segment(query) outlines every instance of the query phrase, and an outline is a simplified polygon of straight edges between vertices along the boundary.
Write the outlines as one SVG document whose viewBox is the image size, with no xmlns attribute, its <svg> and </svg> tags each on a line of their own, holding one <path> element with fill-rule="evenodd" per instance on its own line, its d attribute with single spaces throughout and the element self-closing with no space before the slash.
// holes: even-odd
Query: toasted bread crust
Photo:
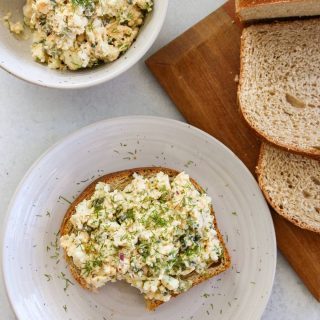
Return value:
<svg viewBox="0 0 320 320">
<path fill-rule="evenodd" d="M 78 196 L 68 209 L 61 225 L 60 232 L 61 236 L 66 235 L 72 232 L 73 226 L 70 221 L 71 216 L 75 213 L 76 206 L 85 199 L 90 199 L 95 191 L 95 187 L 98 182 L 104 182 L 110 184 L 114 188 L 120 188 L 122 189 L 131 182 L 133 173 L 139 174 L 145 177 L 151 177 L 161 171 L 173 178 L 181 172 L 175 170 L 161 167 L 147 167 L 145 168 L 137 168 L 108 174 L 99 178 L 93 182 Z M 196 274 L 191 277 L 193 282 L 192 287 L 224 271 L 230 267 L 231 261 L 230 257 L 222 236 L 218 228 L 213 209 L 211 206 L 211 213 L 214 218 L 214 224 L 217 235 L 224 251 L 223 259 L 209 268 L 207 273 L 203 275 Z M 76 281 L 84 288 L 95 292 L 95 289 L 88 285 L 84 278 L 81 276 L 80 271 L 74 264 L 72 258 L 67 255 L 65 250 L 64 255 L 71 272 Z M 150 300 L 146 299 L 146 306 L 149 311 L 154 310 L 165 302 L 158 300 Z M 198 191 L 204 192 L 200 185 L 194 180 L 191 177 L 190 180 Z"/>
</svg>

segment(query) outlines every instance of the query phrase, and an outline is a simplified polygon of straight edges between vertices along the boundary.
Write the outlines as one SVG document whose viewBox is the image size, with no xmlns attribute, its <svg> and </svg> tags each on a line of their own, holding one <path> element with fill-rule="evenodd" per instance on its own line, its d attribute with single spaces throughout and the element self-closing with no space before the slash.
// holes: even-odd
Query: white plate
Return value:
<svg viewBox="0 0 320 320">
<path fill-rule="evenodd" d="M 103 121 L 82 129 L 57 144 L 38 160 L 28 172 L 18 188 L 10 205 L 4 241 L 3 260 L 4 277 L 9 297 L 18 318 L 34 320 L 81 319 L 119 320 L 134 319 L 140 320 L 219 319 L 259 319 L 267 303 L 273 283 L 276 261 L 276 245 L 273 225 L 267 205 L 253 177 L 237 157 L 222 144 L 207 134 L 186 124 L 171 120 L 149 117 L 129 117 Z M 54 232 L 58 230 L 68 205 L 62 197 L 71 200 L 99 175 L 124 169 L 152 165 L 163 166 L 186 171 L 204 187 L 212 198 L 219 226 L 223 234 L 232 259 L 232 269 L 196 287 L 165 304 L 152 313 L 146 311 L 143 299 L 137 290 L 123 283 L 109 284 L 96 294 L 85 291 L 78 284 L 70 285 L 64 292 L 65 282 L 61 277 L 61 271 L 73 282 L 63 258 L 59 262 L 54 258 L 49 258 L 55 253 L 50 244 L 55 238 Z"/>
</svg>

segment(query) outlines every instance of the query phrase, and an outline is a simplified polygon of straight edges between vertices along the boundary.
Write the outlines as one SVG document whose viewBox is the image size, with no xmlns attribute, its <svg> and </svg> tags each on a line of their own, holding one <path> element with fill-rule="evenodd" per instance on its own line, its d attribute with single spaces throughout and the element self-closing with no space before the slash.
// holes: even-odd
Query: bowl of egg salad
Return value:
<svg viewBox="0 0 320 320">
<path fill-rule="evenodd" d="M 161 29 L 167 12 L 168 0 L 19 0 L 12 0 L 1 3 L 0 16 L 3 23 L 0 24 L 0 66 L 12 74 L 29 82 L 43 86 L 57 88 L 82 88 L 96 85 L 114 78 L 127 70 L 142 58 L 155 41 Z"/>
</svg>

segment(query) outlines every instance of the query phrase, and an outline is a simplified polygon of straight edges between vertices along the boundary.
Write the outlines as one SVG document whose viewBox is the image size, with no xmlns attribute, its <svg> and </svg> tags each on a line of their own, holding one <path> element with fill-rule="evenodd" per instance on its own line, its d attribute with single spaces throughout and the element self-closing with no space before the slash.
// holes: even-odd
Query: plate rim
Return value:
<svg viewBox="0 0 320 320">
<path fill-rule="evenodd" d="M 217 144 L 228 154 L 235 159 L 250 178 L 252 183 L 256 185 L 261 194 L 266 205 L 267 210 L 269 213 L 268 217 L 271 230 L 270 237 L 271 235 L 270 244 L 272 241 L 274 257 L 272 268 L 272 278 L 268 289 L 268 293 L 265 296 L 265 301 L 258 315 L 260 319 L 264 312 L 271 296 L 275 278 L 277 259 L 277 245 L 274 224 L 272 219 L 271 212 L 254 176 L 238 156 L 230 149 L 215 137 L 200 129 L 185 122 L 165 117 L 138 115 L 134 116 L 123 116 L 104 119 L 90 124 L 75 130 L 64 137 L 60 139 L 42 153 L 32 164 L 21 179 L 12 195 L 10 200 L 3 220 L 1 240 L 2 244 L 0 248 L 1 258 L 2 272 L 1 272 L 6 295 L 12 310 L 17 318 L 18 319 L 24 319 L 19 317 L 17 309 L 10 294 L 10 285 L 5 275 L 6 266 L 5 251 L 5 240 L 9 231 L 8 226 L 9 219 L 12 214 L 12 210 L 18 195 L 21 191 L 26 181 L 39 164 L 57 148 L 63 145 L 88 131 L 97 127 L 104 126 L 124 121 L 149 121 L 151 120 L 160 122 L 163 124 L 169 123 L 182 128 L 188 128 L 203 136 Z"/>
</svg>

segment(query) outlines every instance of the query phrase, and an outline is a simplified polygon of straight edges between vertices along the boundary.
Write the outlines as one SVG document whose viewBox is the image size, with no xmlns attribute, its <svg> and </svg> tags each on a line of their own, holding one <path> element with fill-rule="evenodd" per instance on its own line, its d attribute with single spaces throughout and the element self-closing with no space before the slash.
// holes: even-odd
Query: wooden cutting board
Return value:
<svg viewBox="0 0 320 320">
<path fill-rule="evenodd" d="M 194 26 L 148 59 L 146 63 L 150 69 L 189 123 L 207 132 L 218 139 L 231 149 L 247 166 L 254 175 L 259 152 L 260 142 L 242 118 L 237 105 L 237 84 L 236 79 L 239 72 L 239 55 L 241 28 L 241 24 L 235 17 L 234 2 L 230 1 L 222 7 Z M 320 301 L 320 235 L 300 229 L 284 219 L 272 210 L 272 214 L 275 227 L 278 247 L 315 297 Z"/>
</svg>

